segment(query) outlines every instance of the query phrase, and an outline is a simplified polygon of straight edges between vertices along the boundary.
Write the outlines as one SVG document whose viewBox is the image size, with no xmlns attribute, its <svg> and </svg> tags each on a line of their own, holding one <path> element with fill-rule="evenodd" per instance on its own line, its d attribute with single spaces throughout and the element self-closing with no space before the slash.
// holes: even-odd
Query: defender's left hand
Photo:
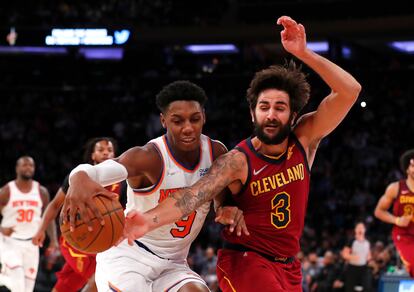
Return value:
<svg viewBox="0 0 414 292">
<path fill-rule="evenodd" d="M 217 209 L 215 221 L 224 225 L 229 225 L 228 228 L 230 232 L 233 232 L 236 228 L 237 236 L 241 236 L 242 232 L 246 235 L 250 235 L 247 228 L 244 218 L 243 213 L 243 211 L 238 208 L 234 206 L 223 206 L 225 207 L 220 207 Z"/>
</svg>

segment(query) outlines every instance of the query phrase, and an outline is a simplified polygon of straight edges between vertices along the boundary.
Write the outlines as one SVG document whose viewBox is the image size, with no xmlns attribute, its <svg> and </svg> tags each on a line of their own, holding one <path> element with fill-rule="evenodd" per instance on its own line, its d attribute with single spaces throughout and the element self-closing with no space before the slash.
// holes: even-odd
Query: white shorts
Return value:
<svg viewBox="0 0 414 292">
<path fill-rule="evenodd" d="M 2 274 L 3 277 L 11 277 L 12 285 L 18 287 L 25 287 L 25 291 L 33 291 L 38 270 L 39 260 L 39 247 L 32 244 L 32 240 L 20 240 L 5 236 L 4 235 L 1 246 L 2 250 L 1 252 Z M 17 279 L 16 276 L 16 272 L 20 269 L 22 269 L 21 278 Z"/>
<path fill-rule="evenodd" d="M 129 246 L 126 240 L 119 245 L 97 255 L 96 259 L 97 263 L 95 279 L 99 292 L 117 291 L 128 292 L 158 292 L 162 291 L 169 292 L 175 292 L 188 282 L 197 282 L 207 286 L 200 276 L 189 268 L 186 260 L 178 261 L 174 261 L 160 258 L 135 244 L 133 246 Z"/>
</svg>

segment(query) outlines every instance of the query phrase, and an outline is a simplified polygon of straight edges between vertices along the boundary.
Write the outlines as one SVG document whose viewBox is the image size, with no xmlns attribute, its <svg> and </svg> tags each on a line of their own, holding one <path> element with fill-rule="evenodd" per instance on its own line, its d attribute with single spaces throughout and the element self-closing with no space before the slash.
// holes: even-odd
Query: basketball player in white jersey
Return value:
<svg viewBox="0 0 414 292">
<path fill-rule="evenodd" d="M 37 274 L 39 261 L 39 250 L 38 246 L 33 245 L 31 239 L 36 232 L 41 221 L 41 215 L 44 208 L 49 203 L 49 194 L 46 188 L 33 179 L 35 168 L 34 159 L 28 156 L 23 156 L 18 159 L 16 165 L 16 179 L 3 186 L 0 191 L 0 209 L 2 217 L 0 230 L 3 236 L 1 251 L 2 270 L 0 276 L 0 282 L 7 287 L 13 292 L 29 292 L 33 291 Z M 56 233 L 51 230 L 56 226 L 52 226 L 48 231 L 48 235 L 56 240 Z"/>
<path fill-rule="evenodd" d="M 83 207 L 89 202 L 91 209 L 95 208 L 90 199 L 97 194 L 109 194 L 102 186 L 127 178 L 129 186 L 126 212 L 133 210 L 145 211 L 155 206 L 176 190 L 191 185 L 206 173 L 213 160 L 228 151 L 222 143 L 211 139 L 201 133 L 205 120 L 204 105 L 207 98 L 204 91 L 196 85 L 187 81 L 177 81 L 165 86 L 157 96 L 157 105 L 161 112 L 160 116 L 162 125 L 166 130 L 166 134 L 148 142 L 145 146 L 131 148 L 114 160 L 109 160 L 95 166 L 81 165 L 71 172 L 70 183 L 63 212 L 73 216 L 78 208 L 83 218 L 90 218 Z M 181 220 L 152 232 L 129 247 L 126 241 L 104 252 L 97 255 L 97 267 L 95 277 L 99 291 L 166 291 L 170 292 L 209 291 L 204 281 L 188 267 L 186 260 L 191 243 L 197 236 L 209 211 L 210 203 L 206 203 L 191 214 Z M 221 223 L 233 222 L 230 228 L 237 227 L 237 233 L 241 231 L 240 226 L 243 222 L 240 211 L 230 219 L 222 218 Z M 221 211 L 227 207 L 220 207 Z"/>
</svg>

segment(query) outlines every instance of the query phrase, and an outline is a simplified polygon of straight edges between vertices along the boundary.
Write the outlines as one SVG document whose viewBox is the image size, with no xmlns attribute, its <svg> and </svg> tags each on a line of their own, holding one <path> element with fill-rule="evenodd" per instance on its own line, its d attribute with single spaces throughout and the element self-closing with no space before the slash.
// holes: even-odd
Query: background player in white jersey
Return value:
<svg viewBox="0 0 414 292">
<path fill-rule="evenodd" d="M 160 116 L 162 125 L 166 130 L 166 135 L 150 141 L 145 146 L 131 148 L 115 160 L 109 160 L 95 166 L 81 165 L 72 171 L 63 214 L 69 213 L 74 215 L 78 208 L 83 218 L 91 218 L 84 207 L 88 203 L 93 209 L 92 196 L 98 194 L 109 194 L 100 184 L 105 185 L 127 178 L 129 186 L 126 212 L 134 209 L 144 211 L 152 208 L 176 190 L 191 185 L 207 172 L 213 160 L 227 151 L 223 144 L 201 134 L 205 119 L 204 105 L 207 99 L 204 90 L 189 81 L 176 81 L 163 88 L 156 98 L 157 105 L 161 112 Z M 206 203 L 191 214 L 172 224 L 150 233 L 130 246 L 124 241 L 120 245 L 97 255 L 96 281 L 99 291 L 178 291 L 182 292 L 195 291 L 209 291 L 204 281 L 194 272 L 189 269 L 186 260 L 190 244 L 199 233 L 209 209 L 210 203 Z M 240 212 L 235 212 L 231 229 L 237 224 L 239 234 L 244 222 Z M 220 223 L 228 223 L 231 219 L 222 217 Z M 218 213 L 223 213 L 223 206 Z"/>
<path fill-rule="evenodd" d="M 26 292 L 33 291 L 37 274 L 39 261 L 39 248 L 32 244 L 31 239 L 36 232 L 40 224 L 42 211 L 49 201 L 49 194 L 46 188 L 33 179 L 35 168 L 35 163 L 32 157 L 24 156 L 18 159 L 16 165 L 16 179 L 3 186 L 0 191 L 0 209 L 2 217 L 1 226 L 1 232 L 3 236 L 2 249 L 1 254 L 2 270 L 0 281 L 13 292 Z M 56 227 L 52 225 L 48 230 L 48 234 L 52 240 L 56 240 Z"/>
</svg>

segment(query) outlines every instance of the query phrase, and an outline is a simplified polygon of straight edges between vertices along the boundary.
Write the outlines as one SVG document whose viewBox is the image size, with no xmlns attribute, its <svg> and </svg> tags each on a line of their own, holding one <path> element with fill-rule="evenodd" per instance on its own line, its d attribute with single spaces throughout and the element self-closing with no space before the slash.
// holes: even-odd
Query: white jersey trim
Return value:
<svg viewBox="0 0 414 292">
<path fill-rule="evenodd" d="M 150 144 L 154 146 L 158 153 L 160 157 L 162 165 L 162 170 L 161 174 L 157 180 L 156 184 L 153 185 L 145 188 L 139 188 L 141 189 L 135 188 L 131 188 L 134 194 L 134 195 L 141 196 L 147 196 L 152 194 L 158 190 L 162 183 L 165 175 L 166 169 L 165 164 L 165 160 L 161 150 L 156 143 L 152 142 L 147 143 Z"/>
</svg>

